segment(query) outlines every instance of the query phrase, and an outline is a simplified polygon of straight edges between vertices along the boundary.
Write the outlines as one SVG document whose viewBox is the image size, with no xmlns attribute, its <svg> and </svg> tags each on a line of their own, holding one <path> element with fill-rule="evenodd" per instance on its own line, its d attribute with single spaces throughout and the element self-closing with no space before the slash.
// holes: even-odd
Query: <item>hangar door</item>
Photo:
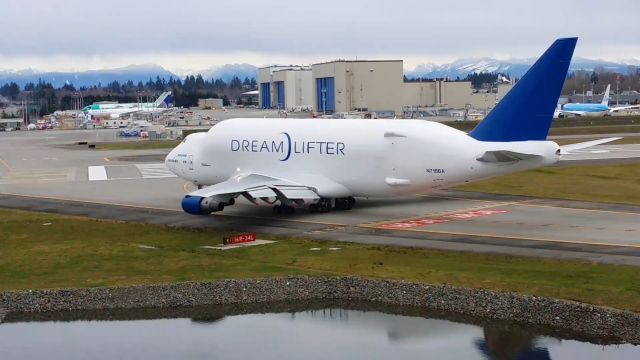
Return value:
<svg viewBox="0 0 640 360">
<path fill-rule="evenodd" d="M 316 78 L 316 100 L 318 112 L 335 112 L 335 81 L 334 77 L 328 77 L 326 78 Z"/>
<path fill-rule="evenodd" d="M 261 97 L 261 106 L 266 109 L 271 108 L 271 98 L 270 87 L 270 83 L 261 83 L 260 93 Z"/>
<path fill-rule="evenodd" d="M 276 86 L 276 91 L 277 105 L 278 109 L 284 109 L 285 107 L 285 89 L 284 82 L 282 81 L 277 81 L 279 82 L 275 82 Z"/>
</svg>

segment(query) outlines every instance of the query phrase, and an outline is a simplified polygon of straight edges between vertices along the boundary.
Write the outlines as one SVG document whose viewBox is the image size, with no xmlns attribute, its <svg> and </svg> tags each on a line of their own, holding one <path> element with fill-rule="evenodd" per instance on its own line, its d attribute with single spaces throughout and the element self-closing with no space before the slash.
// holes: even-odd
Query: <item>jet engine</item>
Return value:
<svg viewBox="0 0 640 360">
<path fill-rule="evenodd" d="M 216 197 L 208 197 L 192 196 L 187 195 L 183 199 L 181 204 L 184 211 L 190 214 L 197 215 L 205 215 L 214 212 L 222 211 L 226 205 L 232 205 L 235 203 L 235 199 L 231 199 L 227 202 L 225 202 L 220 199 Z"/>
</svg>

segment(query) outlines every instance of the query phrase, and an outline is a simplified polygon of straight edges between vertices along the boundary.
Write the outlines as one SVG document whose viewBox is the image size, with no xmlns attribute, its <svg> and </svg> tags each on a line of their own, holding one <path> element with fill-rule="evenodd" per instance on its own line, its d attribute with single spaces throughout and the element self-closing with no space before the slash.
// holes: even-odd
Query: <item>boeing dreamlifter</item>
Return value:
<svg viewBox="0 0 640 360">
<path fill-rule="evenodd" d="M 292 212 L 295 207 L 307 207 L 313 211 L 325 212 L 334 209 L 349 209 L 354 206 L 356 197 L 385 197 L 420 193 L 508 173 L 555 164 L 563 153 L 615 140 L 611 138 L 559 147 L 555 142 L 545 140 L 576 43 L 577 37 L 556 40 L 552 45 L 483 121 L 468 134 L 439 123 L 419 120 L 271 119 L 232 119 L 221 122 L 205 133 L 192 133 L 166 157 L 166 166 L 178 176 L 200 187 L 182 199 L 182 209 L 188 213 L 200 215 L 222 210 L 240 196 L 257 205 L 261 201 L 272 204 L 275 212 Z"/>
</svg>

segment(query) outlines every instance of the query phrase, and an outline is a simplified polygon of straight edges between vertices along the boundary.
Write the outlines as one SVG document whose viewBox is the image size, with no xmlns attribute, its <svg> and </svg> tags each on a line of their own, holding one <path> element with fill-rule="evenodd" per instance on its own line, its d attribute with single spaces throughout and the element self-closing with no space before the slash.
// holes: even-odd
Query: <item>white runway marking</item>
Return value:
<svg viewBox="0 0 640 360">
<path fill-rule="evenodd" d="M 97 181 L 108 180 L 108 179 L 105 166 L 89 166 L 88 169 L 88 177 L 89 181 Z"/>
<path fill-rule="evenodd" d="M 631 144 L 627 145 L 610 145 L 612 146 L 605 145 L 595 146 L 591 148 L 572 151 L 568 155 L 563 155 L 561 161 L 592 160 L 619 159 L 623 159 L 640 158 L 640 146 L 636 144 Z"/>
<path fill-rule="evenodd" d="M 177 176 L 167 169 L 164 163 L 155 163 L 151 164 L 127 164 L 91 166 L 88 167 L 89 181 L 118 180 L 154 179 L 159 178 L 175 178 Z"/>
<path fill-rule="evenodd" d="M 140 172 L 143 178 L 160 178 L 177 177 L 170 170 L 166 168 L 165 164 L 162 163 L 158 164 L 139 164 L 135 165 Z"/>
</svg>

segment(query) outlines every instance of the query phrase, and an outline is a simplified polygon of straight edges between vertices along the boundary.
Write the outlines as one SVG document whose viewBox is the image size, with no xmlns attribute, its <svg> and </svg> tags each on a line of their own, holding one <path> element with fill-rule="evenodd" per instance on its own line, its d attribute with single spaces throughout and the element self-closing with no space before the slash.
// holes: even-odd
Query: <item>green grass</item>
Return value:
<svg viewBox="0 0 640 360">
<path fill-rule="evenodd" d="M 507 175 L 458 187 L 459 190 L 506 194 L 532 196 L 536 197 L 619 203 L 640 205 L 640 164 L 620 164 L 616 165 L 566 166 L 545 168 Z"/>
<path fill-rule="evenodd" d="M 127 141 L 108 143 L 96 143 L 96 149 L 101 150 L 138 150 L 161 149 L 175 148 L 180 142 L 179 140 L 140 140 L 138 141 Z"/>
<path fill-rule="evenodd" d="M 297 239 L 281 239 L 275 244 L 224 251 L 202 249 L 201 246 L 218 244 L 224 233 L 171 228 L 162 226 L 104 221 L 42 213 L 0 210 L 0 290 L 15 290 L 76 287 L 118 286 L 238 278 L 251 278 L 297 274 L 320 275 L 349 275 L 385 279 L 396 279 L 437 284 L 449 284 L 468 287 L 515 291 L 521 293 L 568 299 L 640 312 L 640 269 L 636 267 L 595 264 L 564 260 L 560 261 L 508 256 L 438 251 L 434 250 L 312 241 Z M 138 248 L 136 244 L 155 246 L 156 250 Z M 330 246 L 340 247 L 340 251 L 327 251 Z M 309 251 L 313 247 L 321 247 L 322 251 Z"/>
</svg>

